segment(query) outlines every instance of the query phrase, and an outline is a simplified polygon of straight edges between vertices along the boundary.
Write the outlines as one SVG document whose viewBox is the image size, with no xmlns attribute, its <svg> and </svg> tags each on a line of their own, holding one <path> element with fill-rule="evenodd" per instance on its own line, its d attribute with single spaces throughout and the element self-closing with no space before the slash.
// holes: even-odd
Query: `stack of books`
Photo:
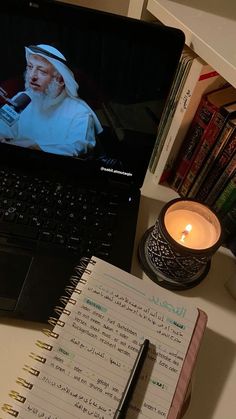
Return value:
<svg viewBox="0 0 236 419">
<path fill-rule="evenodd" d="M 184 83 L 178 85 L 178 96 L 177 103 L 173 112 L 169 113 L 169 121 L 166 126 L 166 130 L 158 131 L 156 149 L 150 163 L 150 170 L 155 176 L 158 183 L 167 185 L 176 191 L 180 196 L 195 199 L 208 205 L 216 211 L 222 223 L 226 242 L 232 235 L 236 236 L 236 105 L 236 89 L 225 82 L 225 80 L 193 53 L 186 48 L 181 61 L 186 60 L 186 56 L 189 56 L 190 64 L 184 75 Z M 163 120 L 168 117 L 163 114 Z"/>
</svg>

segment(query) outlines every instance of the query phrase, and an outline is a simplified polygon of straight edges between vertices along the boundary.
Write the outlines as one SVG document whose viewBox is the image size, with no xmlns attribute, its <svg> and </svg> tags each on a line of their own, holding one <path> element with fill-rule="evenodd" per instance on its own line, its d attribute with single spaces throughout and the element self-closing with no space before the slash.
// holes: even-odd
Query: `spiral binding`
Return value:
<svg viewBox="0 0 236 419">
<path fill-rule="evenodd" d="M 23 403 L 25 402 L 26 398 L 26 397 L 19 395 L 21 394 L 17 392 L 12 390 L 9 395 L 9 396 L 15 400 L 20 402 Z"/>
<path fill-rule="evenodd" d="M 66 296 L 63 296 L 59 299 L 63 306 L 55 306 L 54 311 L 59 317 L 63 314 L 68 316 L 72 313 L 68 308 L 64 308 L 68 303 L 74 305 L 76 304 L 76 300 L 71 297 L 72 293 L 80 294 L 81 290 L 77 288 L 78 282 L 83 285 L 87 282 L 82 276 L 84 272 L 89 275 L 92 271 L 88 268 L 88 264 L 95 265 L 96 261 L 85 257 L 80 260 L 80 264 L 74 269 L 74 272 L 70 279 L 71 284 L 65 288 L 65 292 Z M 19 412 L 13 408 L 10 404 L 5 403 L 2 407 L 2 410 L 8 414 L 14 417 L 18 416 Z M 26 380 L 18 376 L 16 383 L 30 390 L 33 388 L 33 384 Z M 57 326 L 64 327 L 65 322 L 55 317 L 51 317 L 48 319 L 48 323 L 53 326 Z M 26 397 L 22 396 L 17 392 L 12 390 L 9 394 L 11 398 L 24 404 Z M 40 373 L 40 371 L 28 365 L 24 365 L 23 370 L 32 375 L 37 377 Z M 53 349 L 53 346 L 40 340 L 36 340 L 36 345 L 42 349 L 50 351 Z M 32 352 L 28 356 L 36 361 L 44 364 L 46 362 L 46 358 Z M 49 329 L 43 329 L 42 332 L 47 336 L 52 337 L 56 339 L 59 337 L 59 334 Z"/>
<path fill-rule="evenodd" d="M 54 317 L 50 317 L 48 320 L 48 323 L 53 326 L 57 325 L 61 327 L 64 327 L 65 323 L 65 322 L 60 320 L 60 319 Z M 69 315 L 71 313 L 69 310 L 69 314 L 68 314 L 68 310 L 63 309 L 58 307 L 58 309 L 54 309 L 54 310 L 57 314 L 61 315 L 62 313 Z"/>
<path fill-rule="evenodd" d="M 72 287 L 74 287 L 73 291 L 77 288 L 75 288 L 78 284 L 78 280 L 77 276 L 72 276 L 71 275 L 70 282 L 72 285 Z M 81 278 L 80 282 L 80 283 L 84 283 L 85 282 L 81 282 L 82 280 Z M 80 291 L 81 293 L 81 290 L 77 290 Z"/>
<path fill-rule="evenodd" d="M 81 290 L 76 288 L 73 286 L 67 286 L 65 289 L 65 294 L 66 294 L 70 296 L 71 296 L 72 293 L 81 294 Z"/>
<path fill-rule="evenodd" d="M 40 371 L 35 369 L 35 368 L 30 367 L 32 366 L 24 365 L 23 370 L 35 376 L 38 376 L 40 373 Z"/>
<path fill-rule="evenodd" d="M 38 355 L 34 353 L 31 352 L 29 355 L 31 358 L 39 362 L 44 363 L 46 362 L 46 358 Z"/>
<path fill-rule="evenodd" d="M 65 296 L 64 296 L 60 298 L 60 301 L 65 307 L 68 303 L 74 305 L 76 304 L 76 300 Z"/>
<path fill-rule="evenodd" d="M 2 410 L 10 415 L 14 417 L 17 417 L 19 413 L 19 412 L 13 409 L 11 405 L 7 404 L 5 404 L 2 406 Z"/>
<path fill-rule="evenodd" d="M 60 317 L 63 313 L 64 314 L 69 316 L 71 314 L 71 310 L 68 310 L 68 308 L 66 308 L 59 306 L 55 306 L 54 310 L 56 314 L 57 313 Z M 62 323 L 64 323 L 63 321 Z"/>
<path fill-rule="evenodd" d="M 56 339 L 59 337 L 59 334 L 54 332 L 55 331 L 51 331 L 50 329 L 44 329 L 42 330 L 45 335 L 49 337 L 52 337 Z"/>
<path fill-rule="evenodd" d="M 36 343 L 37 346 L 43 349 L 45 349 L 49 351 L 51 351 L 53 348 L 53 346 L 44 342 L 40 340 L 37 340 Z"/>
<path fill-rule="evenodd" d="M 82 257 L 78 266 L 74 268 L 74 272 L 71 277 L 70 280 L 70 282 L 74 288 L 75 287 L 78 285 L 78 282 L 82 283 L 80 284 L 85 284 L 86 282 L 87 281 L 82 278 L 83 273 L 90 274 L 91 274 L 91 270 L 88 268 L 88 264 L 92 264 L 93 265 L 97 262 L 92 259 L 90 259 L 86 257 L 83 258 Z M 75 291 L 75 289 L 72 290 Z"/>
<path fill-rule="evenodd" d="M 33 388 L 33 384 L 20 377 L 18 377 L 16 381 L 16 383 L 24 387 L 24 388 L 31 389 Z"/>
</svg>

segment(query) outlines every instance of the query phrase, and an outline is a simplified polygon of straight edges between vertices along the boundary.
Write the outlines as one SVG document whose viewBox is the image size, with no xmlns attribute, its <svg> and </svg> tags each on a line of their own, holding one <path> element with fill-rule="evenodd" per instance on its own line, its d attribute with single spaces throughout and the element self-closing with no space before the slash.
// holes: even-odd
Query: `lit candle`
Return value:
<svg viewBox="0 0 236 419">
<path fill-rule="evenodd" d="M 174 240 L 184 246 L 193 249 L 206 249 L 212 247 L 218 240 L 221 232 L 220 225 L 214 213 L 208 208 L 202 204 L 191 201 L 181 201 L 170 207 L 165 215 L 164 222 L 167 231 Z"/>
<path fill-rule="evenodd" d="M 204 279 L 210 268 L 212 255 L 216 252 L 221 243 L 221 224 L 215 213 L 207 206 L 194 200 L 177 198 L 164 205 L 154 226 L 148 229 L 142 237 L 139 247 L 139 260 L 146 274 L 161 286 L 174 290 L 181 290 L 190 288 L 198 284 Z"/>
<path fill-rule="evenodd" d="M 215 214 L 207 207 L 199 202 L 184 200 L 171 205 L 165 214 L 164 221 L 166 229 L 170 236 L 178 243 L 190 249 L 207 249 L 213 246 L 219 239 L 221 231 L 220 224 Z"/>
</svg>

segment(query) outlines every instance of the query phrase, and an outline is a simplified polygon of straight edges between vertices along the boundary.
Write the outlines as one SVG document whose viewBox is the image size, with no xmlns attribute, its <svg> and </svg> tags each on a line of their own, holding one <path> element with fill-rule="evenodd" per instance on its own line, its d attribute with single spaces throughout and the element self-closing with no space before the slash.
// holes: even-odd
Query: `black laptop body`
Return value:
<svg viewBox="0 0 236 419">
<path fill-rule="evenodd" d="M 1 31 L 0 102 L 0 312 L 2 316 L 12 316 L 29 320 L 46 321 L 63 293 L 75 266 L 82 256 L 96 255 L 125 270 L 130 271 L 141 188 L 155 141 L 158 123 L 174 77 L 184 43 L 183 32 L 173 28 L 52 1 L 39 1 L 9 0 L 0 4 Z"/>
</svg>

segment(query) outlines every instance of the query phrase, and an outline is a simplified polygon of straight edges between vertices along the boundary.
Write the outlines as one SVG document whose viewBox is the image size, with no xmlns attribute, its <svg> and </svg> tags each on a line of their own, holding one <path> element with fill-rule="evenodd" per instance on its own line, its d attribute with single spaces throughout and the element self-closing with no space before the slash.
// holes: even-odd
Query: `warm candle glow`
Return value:
<svg viewBox="0 0 236 419">
<path fill-rule="evenodd" d="M 187 224 L 184 231 L 183 230 L 182 235 L 180 241 L 183 242 L 185 241 L 185 239 L 191 231 L 192 230 L 192 226 L 191 224 Z"/>
<path fill-rule="evenodd" d="M 211 210 L 199 203 L 187 202 L 184 204 L 180 203 L 176 203 L 168 209 L 164 220 L 166 229 L 170 235 L 175 241 L 183 246 L 193 249 L 205 249 L 209 248 L 215 244 L 219 238 L 220 234 L 220 226 Z"/>
</svg>

